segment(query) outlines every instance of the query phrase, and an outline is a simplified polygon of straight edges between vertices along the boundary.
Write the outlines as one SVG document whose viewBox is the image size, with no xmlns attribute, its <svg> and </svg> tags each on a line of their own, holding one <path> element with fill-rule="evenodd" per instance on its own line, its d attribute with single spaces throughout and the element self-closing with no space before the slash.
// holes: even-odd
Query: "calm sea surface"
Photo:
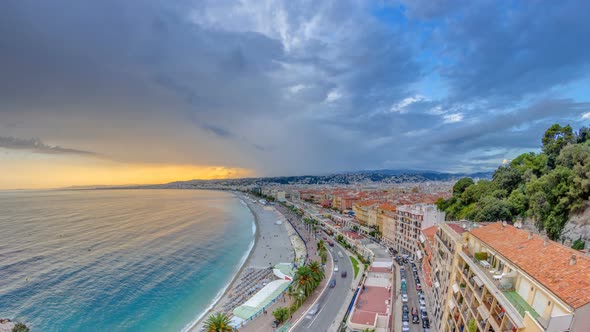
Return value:
<svg viewBox="0 0 590 332">
<path fill-rule="evenodd" d="M 36 331 L 181 331 L 205 311 L 231 279 L 251 247 L 254 239 L 253 215 L 239 199 L 226 192 L 177 190 L 115 190 L 73 191 L 0 191 L 0 318 L 10 318 L 25 322 Z"/>
</svg>

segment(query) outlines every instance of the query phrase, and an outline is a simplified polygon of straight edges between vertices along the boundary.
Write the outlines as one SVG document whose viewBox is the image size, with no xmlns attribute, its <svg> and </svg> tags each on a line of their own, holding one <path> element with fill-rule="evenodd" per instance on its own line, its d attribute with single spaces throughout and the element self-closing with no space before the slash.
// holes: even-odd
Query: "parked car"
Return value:
<svg viewBox="0 0 590 332">
<path fill-rule="evenodd" d="M 417 291 L 422 289 L 421 286 L 421 284 L 420 283 L 416 283 L 416 289 Z"/>
<path fill-rule="evenodd" d="M 408 322 L 409 320 L 409 316 L 407 312 L 403 312 L 402 317 L 402 321 L 404 322 Z"/>
<path fill-rule="evenodd" d="M 425 310 L 421 310 L 421 315 L 423 320 L 424 319 L 428 317 L 427 311 Z"/>
<path fill-rule="evenodd" d="M 274 320 L 271 324 L 272 328 L 278 328 L 279 324 L 280 324 L 278 320 Z"/>
<path fill-rule="evenodd" d="M 422 327 L 425 328 L 430 328 L 429 321 L 429 319 L 427 318 L 423 318 L 422 321 Z"/>
<path fill-rule="evenodd" d="M 332 288 L 334 288 L 336 284 L 336 280 L 335 279 L 331 279 L 330 284 L 329 282 L 329 287 Z"/>
<path fill-rule="evenodd" d="M 344 278 L 348 277 L 347 276 L 347 272 L 348 271 L 344 270 L 341 272 L 341 277 Z"/>
<path fill-rule="evenodd" d="M 408 298 L 407 294 L 402 294 L 402 302 L 408 303 L 406 302 L 408 302 Z"/>
<path fill-rule="evenodd" d="M 403 306 L 403 312 L 408 312 L 408 305 L 404 303 Z M 415 309 L 414 307 L 413 310 Z"/>
<path fill-rule="evenodd" d="M 413 315 L 412 316 L 412 323 L 414 324 L 418 324 L 419 322 L 419 318 L 417 314 Z"/>
<path fill-rule="evenodd" d="M 408 322 L 402 322 L 402 332 L 409 332 L 410 330 Z"/>
</svg>

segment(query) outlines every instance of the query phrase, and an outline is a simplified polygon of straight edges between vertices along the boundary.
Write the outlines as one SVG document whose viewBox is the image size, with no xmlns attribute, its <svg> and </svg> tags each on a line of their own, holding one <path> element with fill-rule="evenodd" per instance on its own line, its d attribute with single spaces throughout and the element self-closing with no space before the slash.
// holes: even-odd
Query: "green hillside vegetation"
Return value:
<svg viewBox="0 0 590 332">
<path fill-rule="evenodd" d="M 590 128 L 584 127 L 575 133 L 570 125 L 562 126 L 554 124 L 545 133 L 542 139 L 542 153 L 526 153 L 519 156 L 506 165 L 501 166 L 494 172 L 492 180 L 481 180 L 476 183 L 470 178 L 462 178 L 453 186 L 453 196 L 447 200 L 440 199 L 437 203 L 438 207 L 446 212 L 447 219 L 481 221 L 491 222 L 501 220 L 509 221 L 518 218 L 528 218 L 534 221 L 537 228 L 545 232 L 551 240 L 559 240 L 571 214 L 583 210 L 590 195 Z"/>
</svg>

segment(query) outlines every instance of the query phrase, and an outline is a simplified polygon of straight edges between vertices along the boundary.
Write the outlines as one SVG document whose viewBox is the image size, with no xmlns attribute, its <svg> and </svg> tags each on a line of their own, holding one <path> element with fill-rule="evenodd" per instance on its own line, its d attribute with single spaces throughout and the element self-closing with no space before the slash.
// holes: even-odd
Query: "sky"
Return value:
<svg viewBox="0 0 590 332">
<path fill-rule="evenodd" d="M 0 189 L 57 187 L 73 185 L 161 183 L 176 180 L 314 174 L 373 169 L 414 169 L 456 172 L 490 170 L 524 152 L 539 150 L 542 133 L 553 123 L 569 124 L 576 129 L 590 123 L 590 1 L 582 1 L 353 0 L 299 1 L 240 0 L 50 1 L 9 0 L 0 2 Z"/>
</svg>

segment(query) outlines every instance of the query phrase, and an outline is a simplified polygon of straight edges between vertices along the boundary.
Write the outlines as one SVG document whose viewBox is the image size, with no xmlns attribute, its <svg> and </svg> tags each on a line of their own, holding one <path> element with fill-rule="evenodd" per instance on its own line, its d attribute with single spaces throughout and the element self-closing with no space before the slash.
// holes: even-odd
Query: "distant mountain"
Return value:
<svg viewBox="0 0 590 332">
<path fill-rule="evenodd" d="M 278 184 L 305 184 L 312 185 L 316 184 L 331 185 L 338 185 L 370 183 L 394 183 L 415 182 L 438 181 L 450 181 L 459 179 L 465 177 L 490 179 L 493 172 L 463 173 L 445 173 L 433 171 L 409 170 L 369 170 L 367 171 L 359 171 L 326 175 L 287 176 L 234 179 L 212 180 L 201 180 L 179 181 L 170 183 L 163 185 L 149 186 L 147 187 L 170 188 L 192 188 L 234 186 L 248 186 L 255 185 L 260 186 Z"/>
</svg>

